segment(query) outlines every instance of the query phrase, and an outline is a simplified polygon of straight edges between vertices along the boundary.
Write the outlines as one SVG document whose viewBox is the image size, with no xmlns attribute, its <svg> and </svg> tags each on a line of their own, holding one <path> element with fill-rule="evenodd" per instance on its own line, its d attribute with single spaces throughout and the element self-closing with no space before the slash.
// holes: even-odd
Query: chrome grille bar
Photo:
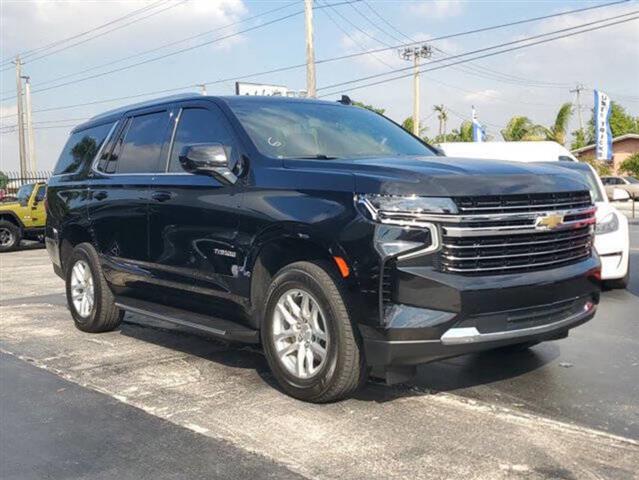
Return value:
<svg viewBox="0 0 639 480">
<path fill-rule="evenodd" d="M 457 215 L 435 215 L 431 220 L 440 223 L 442 234 L 442 246 L 439 257 L 439 268 L 446 272 L 492 275 L 544 269 L 580 261 L 590 256 L 592 247 L 596 207 L 592 204 L 588 191 L 560 194 L 538 194 L 527 197 L 513 196 L 465 198 L 456 202 L 461 213 Z"/>
</svg>

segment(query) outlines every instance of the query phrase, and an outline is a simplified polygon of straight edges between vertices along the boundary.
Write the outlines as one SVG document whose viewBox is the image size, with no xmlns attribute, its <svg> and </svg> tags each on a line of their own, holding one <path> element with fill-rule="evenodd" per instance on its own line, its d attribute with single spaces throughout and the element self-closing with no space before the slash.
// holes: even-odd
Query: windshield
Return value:
<svg viewBox="0 0 639 480">
<path fill-rule="evenodd" d="M 17 192 L 16 196 L 17 200 L 21 202 L 25 202 L 28 201 L 32 193 L 35 184 L 28 184 L 21 186 Z"/>
<path fill-rule="evenodd" d="M 595 174 L 589 169 L 587 170 L 577 170 L 583 174 L 586 179 L 594 202 L 600 202 L 604 201 L 604 197 L 602 192 L 599 187 L 599 183 L 598 182 Z"/>
<path fill-rule="evenodd" d="M 632 184 L 639 184 L 639 180 L 637 178 L 628 176 L 623 178 L 625 179 L 625 180 Z"/>
<path fill-rule="evenodd" d="M 403 129 L 381 116 L 363 108 L 328 104 L 297 102 L 232 102 L 231 107 L 257 148 L 264 155 L 275 158 L 315 158 L 324 159 L 393 156 L 431 156 L 435 153 Z"/>
</svg>

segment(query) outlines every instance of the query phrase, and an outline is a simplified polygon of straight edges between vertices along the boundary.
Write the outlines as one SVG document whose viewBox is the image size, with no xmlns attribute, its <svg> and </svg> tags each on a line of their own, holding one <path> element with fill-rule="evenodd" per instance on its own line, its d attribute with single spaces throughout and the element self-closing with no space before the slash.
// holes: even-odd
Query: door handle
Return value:
<svg viewBox="0 0 639 480">
<path fill-rule="evenodd" d="M 163 202 L 169 200 L 173 197 L 173 193 L 166 191 L 156 191 L 151 194 L 151 198 L 159 202 Z"/>
<path fill-rule="evenodd" d="M 102 200 L 106 198 L 107 198 L 108 194 L 104 191 L 102 191 L 95 193 L 93 196 L 94 199 L 98 200 Z"/>
</svg>

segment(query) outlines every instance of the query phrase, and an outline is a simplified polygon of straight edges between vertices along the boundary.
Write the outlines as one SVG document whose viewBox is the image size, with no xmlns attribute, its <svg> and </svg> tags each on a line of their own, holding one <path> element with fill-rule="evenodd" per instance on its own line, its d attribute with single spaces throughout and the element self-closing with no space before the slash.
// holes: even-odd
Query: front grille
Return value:
<svg viewBox="0 0 639 480">
<path fill-rule="evenodd" d="M 461 214 L 442 224 L 442 246 L 438 264 L 441 271 L 470 275 L 492 275 L 549 269 L 578 262 L 590 256 L 593 239 L 594 209 L 588 192 L 567 192 L 569 193 L 455 198 Z M 551 219 L 550 226 L 544 223 Z"/>
<path fill-rule="evenodd" d="M 586 191 L 580 192 L 565 192 L 549 194 L 533 194 L 511 195 L 467 197 L 457 197 L 455 201 L 461 214 L 482 214 L 503 213 L 548 211 L 578 209 L 591 206 L 592 204 L 590 193 Z"/>
</svg>

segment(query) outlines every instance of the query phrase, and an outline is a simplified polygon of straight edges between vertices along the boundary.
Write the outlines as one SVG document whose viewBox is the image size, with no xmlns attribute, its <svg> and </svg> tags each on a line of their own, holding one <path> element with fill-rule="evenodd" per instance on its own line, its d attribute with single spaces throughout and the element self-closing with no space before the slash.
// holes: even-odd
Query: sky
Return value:
<svg viewBox="0 0 639 480">
<path fill-rule="evenodd" d="M 305 31 L 302 0 L 236 0 L 20 1 L 0 0 L 0 170 L 17 171 L 19 163 L 16 124 L 16 79 L 12 60 L 18 52 L 24 56 L 23 74 L 31 78 L 37 169 L 51 170 L 73 126 L 94 115 L 127 104 L 175 93 L 198 91 L 197 83 L 218 82 L 207 86 L 208 95 L 233 95 L 235 78 L 305 62 Z M 639 115 L 639 19 L 603 29 L 422 74 L 420 110 L 427 136 L 437 135 L 439 126 L 432 106 L 443 104 L 448 110 L 448 132 L 470 117 L 473 105 L 492 139 L 501 140 L 499 131 L 513 115 L 526 115 L 536 123 L 550 125 L 562 103 L 576 100 L 571 91 L 579 83 L 586 87 L 582 94 L 584 123 L 590 116 L 594 88 L 602 89 L 634 115 Z M 593 10 L 469 35 L 437 40 L 441 36 L 609 2 L 600 1 L 529 1 L 363 0 L 347 3 L 342 0 L 315 0 L 314 20 L 316 60 L 399 45 L 413 40 L 428 43 L 433 50 L 430 68 L 443 65 L 442 58 L 639 10 L 637 0 Z M 406 77 L 375 86 L 356 89 L 357 83 L 327 90 L 327 86 L 411 66 L 394 49 L 316 65 L 318 93 L 331 101 L 347 93 L 352 99 L 386 109 L 386 115 L 399 122 L 412 115 L 412 77 Z M 251 82 L 282 85 L 298 91 L 307 87 L 304 67 L 245 79 Z M 579 127 L 576 113 L 571 120 L 571 130 Z M 50 50 L 31 51 L 54 43 Z M 405 71 L 374 80 L 410 73 Z"/>
</svg>

